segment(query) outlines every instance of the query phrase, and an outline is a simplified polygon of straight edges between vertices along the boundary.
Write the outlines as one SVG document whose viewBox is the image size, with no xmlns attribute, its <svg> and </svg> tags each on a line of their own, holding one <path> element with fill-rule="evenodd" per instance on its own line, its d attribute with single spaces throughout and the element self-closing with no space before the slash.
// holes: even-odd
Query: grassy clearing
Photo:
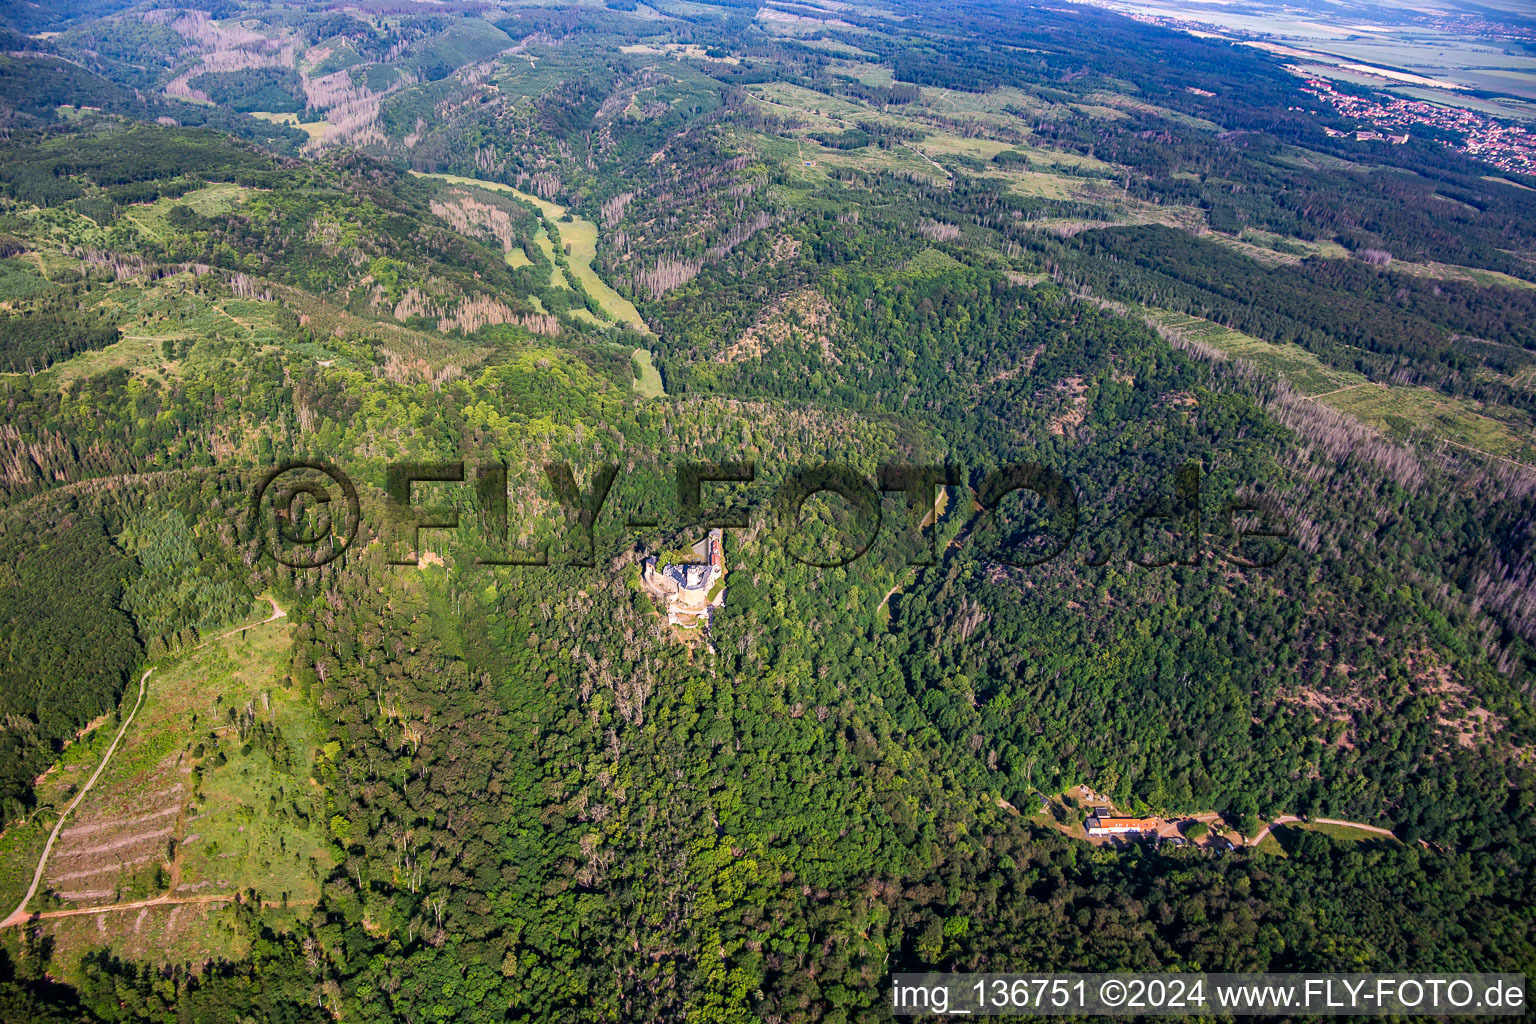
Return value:
<svg viewBox="0 0 1536 1024">
<path fill-rule="evenodd" d="M 79 353 L 41 373 L 37 376 L 60 386 L 117 369 L 124 369 L 136 376 L 164 379 L 167 364 L 161 357 L 160 339 L 138 337 L 122 340 L 98 350 Z"/>
<path fill-rule="evenodd" d="M 830 62 L 828 70 L 836 74 L 848 76 L 866 85 L 879 86 L 892 86 L 895 82 L 893 65 L 879 64 L 855 60 Z"/>
<path fill-rule="evenodd" d="M 735 65 L 740 63 L 740 58 L 735 56 L 711 57 L 704 46 L 698 44 L 669 42 L 658 44 L 633 44 L 620 46 L 620 52 L 628 54 L 642 54 L 671 56 L 676 59 L 687 58 L 712 63 Z"/>
<path fill-rule="evenodd" d="M 1334 241 L 1307 240 L 1286 236 L 1247 227 L 1239 236 L 1239 240 L 1284 254 L 1289 250 L 1302 250 L 1298 255 L 1304 256 L 1315 255 L 1330 259 L 1346 259 L 1350 257 L 1349 251 Z"/>
<path fill-rule="evenodd" d="M 653 362 L 651 351 L 638 347 L 632 355 L 636 365 L 637 373 L 633 386 L 637 393 L 646 398 L 664 397 L 666 393 L 660 374 Z"/>
<path fill-rule="evenodd" d="M 200 215 L 207 216 L 228 212 L 236 208 L 255 190 L 231 183 L 219 183 L 186 193 L 177 200 L 163 199 L 152 205 L 158 216 L 169 212 L 170 206 L 181 205 L 188 206 Z"/>
<path fill-rule="evenodd" d="M 1025 196 L 1059 200 L 1078 198 L 1091 200 L 1107 198 L 1092 186 L 1091 180 L 1037 171 L 1007 169 L 993 174 L 1007 179 L 1011 190 Z"/>
<path fill-rule="evenodd" d="M 310 143 L 323 139 L 332 126 L 324 120 L 312 122 L 301 122 L 295 113 L 252 112 L 251 116 L 276 124 L 286 125 L 297 128 L 305 132 L 309 137 Z"/>
<path fill-rule="evenodd" d="M 789 83 L 773 82 L 749 86 L 747 90 L 754 95 L 777 105 L 793 109 L 803 114 L 832 118 L 865 117 L 873 113 L 870 107 L 852 100 L 830 95 Z M 895 119 L 905 122 L 910 119 L 899 117 Z"/>
<path fill-rule="evenodd" d="M 1065 236 L 1079 232 L 1117 226 L 1155 224 L 1192 231 L 1206 227 L 1205 212 L 1197 208 L 1172 205 L 1157 206 L 1117 197 L 1117 201 L 1101 206 L 1096 219 L 1066 218 L 1045 218 L 1030 222 L 1030 227 L 1035 230 L 1047 231 Z M 1080 192 L 1083 198 L 1103 200 L 1103 193 Z"/>
<path fill-rule="evenodd" d="M 230 183 L 219 183 L 189 192 L 177 198 L 164 198 L 151 203 L 134 206 L 124 212 L 124 217 L 145 233 L 163 241 L 175 234 L 165 220 L 175 206 L 188 206 L 201 215 L 207 216 L 232 211 L 242 204 L 254 190 Z"/>
<path fill-rule="evenodd" d="M 1060 113 L 1064 110 L 1025 91 L 1007 86 L 984 93 L 972 93 L 938 87 L 924 86 L 921 103 L 924 107 L 944 116 L 961 116 L 980 117 L 999 123 L 1023 125 L 1024 120 L 1008 111 L 1026 111 L 1032 114 Z"/>
<path fill-rule="evenodd" d="M 947 180 L 943 172 L 925 159 L 919 151 L 905 145 L 884 149 L 871 147 L 855 150 L 839 150 L 822 146 L 809 138 L 800 140 L 794 156 L 796 163 L 795 173 L 812 180 L 828 178 L 825 168 L 836 167 L 856 169 L 872 173 L 885 172 L 924 176 L 939 184 L 944 184 Z"/>
<path fill-rule="evenodd" d="M 1234 250 L 1258 262 L 1271 266 L 1296 265 L 1306 258 L 1316 256 L 1328 259 L 1350 259 L 1349 251 L 1331 241 L 1319 241 L 1311 242 L 1253 229 L 1245 229 L 1239 236 L 1212 231 L 1202 236 L 1207 240 Z"/>
<path fill-rule="evenodd" d="M 613 319 L 643 333 L 651 333 L 633 303 L 621 296 L 599 277 L 593 266 L 598 235 L 597 225 L 589 220 L 570 214 L 572 220 L 561 222 L 568 212 L 565 207 L 500 183 L 447 174 L 427 174 L 412 171 L 418 176 L 435 178 L 456 184 L 476 186 L 494 191 L 506 192 L 534 205 L 552 222 L 556 223 L 563 244 L 569 247 L 568 258 L 573 272 L 586 290 Z M 555 248 L 547 233 L 541 229 L 536 237 L 537 242 L 552 263 L 555 259 Z M 514 266 L 526 265 L 526 254 L 522 254 L 525 262 L 520 265 L 510 253 L 507 261 Z M 557 269 L 551 278 L 558 285 L 562 276 Z"/>
<path fill-rule="evenodd" d="M 1393 270 L 1431 278 L 1468 283 L 1484 287 L 1496 287 L 1520 289 L 1536 289 L 1536 284 L 1500 272 L 1433 262 L 1417 263 L 1395 261 L 1390 265 Z"/>
<path fill-rule="evenodd" d="M 1372 385 L 1326 395 L 1321 399 L 1329 405 L 1389 434 L 1402 437 L 1412 430 L 1478 451 L 1530 465 L 1536 464 L 1536 426 L 1529 417 L 1512 409 L 1480 403 L 1469 399 L 1448 397 L 1425 387 L 1390 387 Z"/>
<path fill-rule="evenodd" d="M 1354 418 L 1388 436 L 1404 439 L 1415 433 L 1530 465 L 1536 462 L 1536 424 L 1518 410 L 1447 396 L 1425 387 L 1389 387 L 1369 380 L 1363 375 L 1330 367 L 1306 350 L 1294 344 L 1276 344 L 1238 332 L 1203 319 L 1169 311 L 1143 307 L 1139 310 L 1150 322 L 1279 375 L 1304 394 Z"/>
<path fill-rule="evenodd" d="M 951 155 L 958 155 L 983 160 L 990 160 L 1000 152 L 1015 149 L 1012 144 L 1001 140 L 982 138 L 969 138 L 951 135 L 933 135 L 916 144 L 918 149 L 932 157 Z"/>
<path fill-rule="evenodd" d="M 510 186 L 497 182 L 472 178 L 464 176 L 444 173 L 433 173 L 410 171 L 412 175 L 418 177 L 432 178 L 454 184 L 478 187 L 492 191 L 512 193 L 517 191 Z"/>
<path fill-rule="evenodd" d="M 1319 832 L 1332 838 L 1350 842 L 1375 841 L 1398 842 L 1394 837 L 1347 825 L 1307 822 L 1296 826 L 1307 830 Z"/>
<path fill-rule="evenodd" d="M 25 821 L 15 823 L 0 835 L 0 909 L 0 914 L 9 914 L 18 904 L 30 885 L 37 860 L 41 855 L 50 832 L 57 819 L 57 809 L 52 804 L 41 808 Z"/>
<path fill-rule="evenodd" d="M 190 275 L 178 274 L 152 283 L 126 282 L 96 296 L 95 309 L 104 319 L 120 324 L 121 340 L 98 350 L 79 353 L 37 375 L 58 387 L 114 369 L 124 369 L 137 376 L 163 381 L 178 374 L 183 360 L 216 360 L 245 353 L 248 347 L 285 345 L 290 336 L 285 322 L 295 319 L 281 304 L 196 295 L 189 289 Z M 167 354 L 165 343 L 171 342 L 171 354 Z"/>
<path fill-rule="evenodd" d="M 1285 859 L 1289 856 L 1276 833 L 1276 829 L 1272 829 L 1258 845 L 1252 848 L 1257 855 L 1275 856 Z"/>
<path fill-rule="evenodd" d="M 799 40 L 800 45 L 813 49 L 822 50 L 842 56 L 851 57 L 861 57 L 873 59 L 876 55 L 871 52 L 844 42 L 824 38 L 822 39 L 803 39 Z"/>
<path fill-rule="evenodd" d="M 1115 111 L 1148 115 L 1200 130 L 1214 132 L 1223 131 L 1222 126 L 1209 120 L 1182 113 L 1169 108 L 1142 101 L 1125 94 L 1109 92 L 1089 93 L 1087 97 L 1096 107 L 1107 107 Z"/>
<path fill-rule="evenodd" d="M 759 136 L 756 147 L 766 155 L 792 166 L 795 176 L 815 186 L 824 182 L 829 167 L 922 176 L 941 182 L 957 173 L 959 161 L 985 163 L 988 176 L 1001 178 L 1019 193 L 1044 198 L 1115 202 L 1121 191 L 1098 175 L 1113 176 L 1117 169 L 1096 159 L 1018 143 L 1018 134 L 1031 128 L 1016 113 L 1024 109 L 1050 110 L 1016 90 L 1000 90 L 1007 96 L 976 96 L 925 87 L 922 100 L 894 109 L 876 107 L 783 82 L 749 85 L 747 91 L 762 110 L 793 119 L 800 125 L 779 138 Z M 822 146 L 810 136 L 817 133 L 846 131 L 863 123 L 875 123 L 919 134 L 917 139 L 884 150 L 876 145 L 845 151 Z M 955 134 L 946 125 L 957 117 L 1007 130 L 1012 141 Z M 1024 153 L 1031 162 L 1028 167 L 991 166 L 992 157 L 1008 150 Z M 878 82 L 888 79 L 890 70 L 876 67 L 851 74 Z M 1076 171 L 1072 174 L 1050 173 L 1051 169 Z"/>
<path fill-rule="evenodd" d="M 323 802 L 307 771 L 322 737 L 303 695 L 284 686 L 290 629 L 281 621 L 256 628 L 211 648 L 186 668 L 190 692 L 175 722 L 188 727 L 187 740 L 202 780 L 188 812 L 180 847 L 178 894 L 212 893 L 255 888 L 265 899 L 312 899 L 318 895 L 319 877 L 331 864 L 322 824 Z M 262 723 L 264 728 L 242 727 L 242 723 Z"/>
<path fill-rule="evenodd" d="M 536 243 L 546 259 L 551 263 L 550 282 L 560 287 L 565 287 L 563 276 L 559 271 L 558 266 L 554 265 L 555 257 L 555 249 L 553 243 L 542 224 L 537 230 L 535 237 Z"/>
<path fill-rule="evenodd" d="M 1053 108 L 1017 90 L 1007 88 L 984 94 L 969 94 L 924 86 L 922 100 L 896 108 L 880 108 L 787 83 L 766 83 L 747 86 L 748 93 L 764 107 L 779 115 L 792 114 L 819 130 L 838 130 L 855 127 L 855 121 L 870 122 L 923 133 L 919 147 L 939 155 L 961 155 L 985 160 L 1008 148 L 1024 152 L 1036 163 L 1114 174 L 1118 168 L 1092 157 L 1034 146 L 1019 142 L 958 135 L 946 129 L 944 121 L 961 115 L 968 120 L 986 122 L 1015 134 L 1033 127 L 1011 111 L 1036 110 L 1044 114 Z M 854 76 L 875 84 L 890 84 L 890 70 L 876 67 Z"/>
<path fill-rule="evenodd" d="M 826 12 L 821 18 L 764 7 L 756 13 L 756 26 L 771 35 L 793 38 L 818 34 L 831 28 L 847 34 L 856 35 L 868 34 L 872 30 L 842 20 L 832 12 Z"/>
<path fill-rule="evenodd" d="M 1354 843 L 1385 843 L 1396 844 L 1400 841 L 1391 836 L 1347 825 L 1325 824 L 1314 822 L 1295 822 L 1273 827 L 1271 836 L 1281 855 L 1285 855 L 1285 847 L 1291 845 L 1294 837 L 1303 831 L 1318 832 L 1340 841 Z M 1271 843 L 1268 838 L 1260 848 L 1261 852 Z"/>
<path fill-rule="evenodd" d="M 598 228 L 593 222 L 572 215 L 572 220 L 564 223 L 555 218 L 563 243 L 569 246 L 569 262 L 577 278 L 585 289 L 608 315 L 632 328 L 647 333 L 651 333 L 633 303 L 619 294 L 598 276 L 593 265 L 596 255 Z"/>
<path fill-rule="evenodd" d="M 1245 360 L 1284 377 L 1296 388 L 1306 395 L 1317 395 L 1368 382 L 1366 377 L 1358 374 L 1329 367 L 1310 352 L 1296 345 L 1272 343 L 1225 327 L 1201 318 L 1143 306 L 1139 311 L 1156 325 L 1190 339 L 1213 347 L 1234 358 Z"/>
<path fill-rule="evenodd" d="M 747 93 L 757 105 L 765 111 L 778 117 L 795 119 L 800 125 L 790 133 L 799 137 L 810 131 L 838 132 L 854 126 L 853 118 L 897 127 L 917 127 L 908 118 L 882 113 L 844 100 L 831 98 L 807 89 L 782 83 L 747 86 Z M 819 101 L 824 98 L 830 100 L 829 105 L 823 105 Z"/>
<path fill-rule="evenodd" d="M 757 133 L 735 133 L 733 137 L 742 144 L 749 146 L 765 160 L 782 164 L 793 181 L 805 183 L 802 199 L 810 199 L 816 189 L 829 181 L 829 168 L 835 167 L 859 170 L 868 173 L 890 172 L 924 177 L 938 184 L 946 183 L 945 176 L 917 151 L 905 145 L 884 149 L 873 147 L 845 151 L 824 147 L 809 137 L 810 128 L 787 137 Z M 842 131 L 842 122 L 826 120 L 825 130 Z M 784 115 L 784 108 L 776 112 Z"/>
<path fill-rule="evenodd" d="M 1301 254 L 1283 251 L 1267 245 L 1255 244 L 1249 240 L 1217 232 L 1212 232 L 1205 236 L 1208 240 L 1232 249 L 1253 260 L 1271 266 L 1300 264 L 1302 258 Z"/>
<path fill-rule="evenodd" d="M 1523 184 L 1501 176 L 1483 175 L 1482 180 L 1501 183 L 1520 189 L 1527 191 L 1536 191 L 1529 186 Z"/>
</svg>

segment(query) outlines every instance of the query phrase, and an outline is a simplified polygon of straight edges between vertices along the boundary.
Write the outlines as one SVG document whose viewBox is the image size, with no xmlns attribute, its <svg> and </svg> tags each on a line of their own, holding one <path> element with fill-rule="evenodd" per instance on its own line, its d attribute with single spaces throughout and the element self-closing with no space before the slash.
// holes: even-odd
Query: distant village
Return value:
<svg viewBox="0 0 1536 1024">
<path fill-rule="evenodd" d="M 1403 145 L 1410 137 L 1403 129 L 1422 124 L 1457 133 L 1465 141 L 1441 140 L 1441 144 L 1511 173 L 1536 174 L 1536 134 L 1523 126 L 1476 113 L 1423 100 L 1394 98 L 1386 101 L 1340 93 L 1325 79 L 1292 64 L 1287 69 L 1307 80 L 1301 91 L 1314 95 L 1346 116 L 1358 118 L 1370 126 L 1352 130 L 1323 129 L 1331 136 Z M 1433 30 L 1529 45 L 1536 41 L 1536 34 L 1518 23 L 1489 20 L 1479 15 L 1457 14 L 1428 8 L 1414 12 L 1413 19 Z M 1121 0 L 1083 0 L 1143 23 L 1208 38 L 1259 40 L 1269 36 L 1193 18 L 1147 13 L 1127 8 Z M 1205 90 L 1191 88 L 1190 93 L 1213 95 Z"/>
<path fill-rule="evenodd" d="M 663 605 L 670 625 L 690 629 L 709 625 L 715 608 L 723 606 L 726 591 L 724 579 L 726 573 L 722 530 L 710 530 L 706 537 L 693 545 L 691 549 L 696 561 L 658 566 L 657 557 L 646 558 L 642 570 L 642 584 L 649 594 Z"/>
<path fill-rule="evenodd" d="M 1304 75 L 1305 83 L 1301 90 L 1315 96 L 1345 116 L 1358 119 L 1372 127 L 1347 131 L 1325 128 L 1325 132 L 1333 137 L 1351 136 L 1361 141 L 1383 141 L 1396 144 L 1408 142 L 1409 133 L 1391 130 L 1427 125 L 1456 133 L 1462 141 L 1440 140 L 1443 145 L 1507 171 L 1525 174 L 1536 174 L 1536 134 L 1524 127 L 1470 111 L 1421 100 L 1358 96 L 1339 92 L 1325 79 L 1312 75 Z"/>
</svg>

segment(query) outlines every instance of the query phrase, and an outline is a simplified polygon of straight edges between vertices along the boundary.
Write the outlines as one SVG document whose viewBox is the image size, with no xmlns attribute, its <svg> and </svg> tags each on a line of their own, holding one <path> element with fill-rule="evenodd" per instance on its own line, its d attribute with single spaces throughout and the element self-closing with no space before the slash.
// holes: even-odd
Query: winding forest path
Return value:
<svg viewBox="0 0 1536 1024">
<path fill-rule="evenodd" d="M 1258 847 L 1270 834 L 1273 826 L 1300 821 L 1300 817 L 1289 815 L 1281 815 L 1271 822 L 1266 823 L 1247 845 Z"/>
<path fill-rule="evenodd" d="M 147 692 L 147 680 L 155 669 L 151 667 L 145 670 L 141 676 L 135 705 L 118 730 L 97 768 L 60 815 L 42 851 L 29 888 L 14 911 L 0 923 L 0 928 L 22 924 L 30 918 L 25 909 L 35 895 L 43 879 L 48 858 L 71 812 L 77 807 L 101 776 L 141 707 Z M 266 597 L 274 612 L 266 619 L 229 630 L 194 646 L 188 653 L 235 635 L 282 618 L 287 614 L 270 595 Z M 94 908 L 44 913 L 43 917 L 60 916 L 168 902 L 168 896 L 116 907 Z M 231 900 L 231 897 L 204 897 L 180 900 L 179 902 L 213 902 Z"/>
<path fill-rule="evenodd" d="M 1273 826 L 1299 822 L 1348 827 L 1395 839 L 1399 839 L 1391 829 L 1360 822 L 1322 818 L 1306 818 L 1290 815 L 1282 815 L 1264 826 L 1247 845 L 1257 847 L 1271 832 Z"/>
</svg>

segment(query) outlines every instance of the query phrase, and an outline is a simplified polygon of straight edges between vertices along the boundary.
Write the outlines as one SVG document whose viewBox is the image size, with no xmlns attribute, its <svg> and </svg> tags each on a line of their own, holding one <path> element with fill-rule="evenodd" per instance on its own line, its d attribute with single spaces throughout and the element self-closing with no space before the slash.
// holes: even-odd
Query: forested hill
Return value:
<svg viewBox="0 0 1536 1024">
<path fill-rule="evenodd" d="M 1533 715 L 1536 193 L 1430 138 L 1371 151 L 1324 132 L 1344 123 L 1264 53 L 1081 10 L 954 5 L 766 4 L 289 6 L 230 0 L 213 10 L 107 5 L 56 21 L 11 15 L 27 39 L 0 62 L 0 751 L 0 895 L 17 922 L 0 930 L 0 1018 L 44 1020 L 884 1020 L 889 975 L 907 970 L 1532 971 Z M 355 538 L 321 568 L 291 565 L 260 494 L 275 467 L 319 462 L 356 486 Z M 675 628 L 640 576 L 647 557 L 673 564 L 726 511 L 724 601 L 704 631 Z M 1238 845 L 1088 844 L 1078 786 L 1133 814 L 1200 817 Z M 428 468 L 410 498 L 455 527 L 401 533 L 386 504 L 409 465 Z M 787 530 L 773 501 L 805 478 L 843 481 L 850 499 L 820 494 Z M 343 491 L 289 527 L 351 529 Z M 893 464 L 931 467 L 946 488 L 908 500 Z M 681 503 L 679 468 L 716 463 L 697 509 Z"/>
</svg>

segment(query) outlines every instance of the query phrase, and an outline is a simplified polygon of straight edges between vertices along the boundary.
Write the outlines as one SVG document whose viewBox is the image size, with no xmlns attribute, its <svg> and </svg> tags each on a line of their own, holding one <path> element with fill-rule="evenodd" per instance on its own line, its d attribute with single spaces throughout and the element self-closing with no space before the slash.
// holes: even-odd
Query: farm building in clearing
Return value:
<svg viewBox="0 0 1536 1024">
<path fill-rule="evenodd" d="M 1157 819 L 1147 818 L 1117 817 L 1096 815 L 1087 819 L 1085 823 L 1087 834 L 1091 836 L 1133 835 L 1155 834 L 1158 830 Z"/>
</svg>

